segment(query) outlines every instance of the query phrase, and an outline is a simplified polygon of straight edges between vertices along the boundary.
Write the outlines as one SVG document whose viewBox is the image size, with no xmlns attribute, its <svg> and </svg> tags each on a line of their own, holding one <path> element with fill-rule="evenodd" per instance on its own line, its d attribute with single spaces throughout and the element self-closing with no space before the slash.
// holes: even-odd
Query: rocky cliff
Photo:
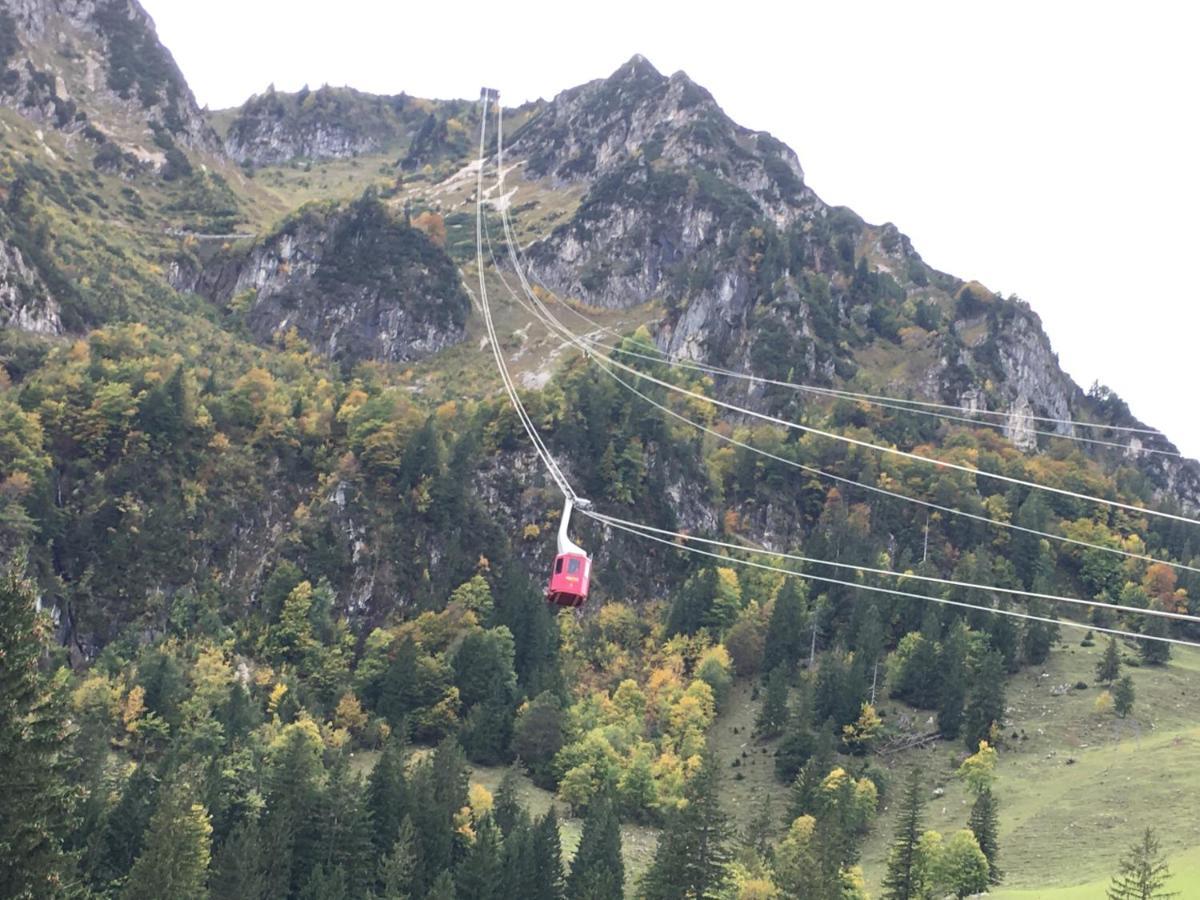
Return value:
<svg viewBox="0 0 1200 900">
<path fill-rule="evenodd" d="M 368 196 L 348 206 L 307 206 L 280 228 L 244 252 L 219 255 L 205 265 L 192 257 L 175 261 L 170 278 L 177 289 L 195 291 L 243 316 L 254 336 L 265 343 L 292 329 L 329 358 L 349 364 L 362 360 L 409 361 L 425 357 L 464 339 L 469 300 L 462 288 L 458 271 L 449 257 L 422 232 L 394 219 L 379 201 Z"/>
<path fill-rule="evenodd" d="M 173 58 L 157 38 L 153 22 L 137 0 L 0 0 L 0 102 L 48 125 L 70 131 L 83 131 L 98 143 L 109 137 L 125 150 L 147 159 L 163 156 L 164 144 L 177 142 L 191 149 L 217 152 L 220 146 Z"/>
<path fill-rule="evenodd" d="M 262 94 L 254 96 L 238 109 L 225 134 L 224 145 L 227 154 L 238 162 L 257 166 L 284 163 L 296 159 L 322 160 L 347 158 L 394 149 L 407 142 L 428 113 L 422 102 L 402 95 L 392 96 L 372 95 L 346 88 L 324 86 L 314 91 L 306 89 L 296 93 L 276 92 L 272 87 Z"/>
<path fill-rule="evenodd" d="M 829 207 L 808 188 L 795 154 L 775 139 L 733 124 L 708 93 L 681 72 L 666 78 L 641 57 L 635 57 L 608 78 L 562 92 L 513 137 L 510 156 L 523 160 L 526 174 L 554 187 L 583 184 L 586 193 L 572 217 L 526 248 L 534 278 L 558 294 L 601 308 L 622 308 L 660 299 L 666 307 L 655 338 L 664 351 L 783 380 L 833 384 L 846 379 L 901 395 L 913 393 L 971 410 L 1015 412 L 1005 435 L 1029 452 L 1046 443 L 1034 430 L 1073 434 L 1070 424 L 1033 419 L 1086 419 L 1120 425 L 1140 425 L 1123 404 L 1083 392 L 1062 370 L 1037 317 L 1027 305 L 930 269 L 894 225 L 872 226 L 847 209 Z M 1200 508 L 1200 468 L 1193 463 L 1140 453 L 1139 448 L 1174 449 L 1162 436 L 1131 442 L 1126 435 L 1087 432 L 1126 445 L 1126 451 L 1105 451 L 1113 463 L 1133 462 L 1162 491 Z M 760 385 L 749 388 L 749 401 L 765 408 L 782 401 L 781 393 Z M 725 388 L 747 394 L 745 383 L 730 383 Z"/>
<path fill-rule="evenodd" d="M 34 268 L 28 264 L 17 247 L 0 240 L 0 328 L 14 328 L 32 333 L 49 335 L 62 333 L 59 306 L 40 276 Z"/>
</svg>

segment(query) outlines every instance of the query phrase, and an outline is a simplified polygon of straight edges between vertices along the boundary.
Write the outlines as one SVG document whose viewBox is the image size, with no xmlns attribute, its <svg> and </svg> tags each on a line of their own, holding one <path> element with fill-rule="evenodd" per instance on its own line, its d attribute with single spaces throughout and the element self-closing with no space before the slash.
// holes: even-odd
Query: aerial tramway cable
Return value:
<svg viewBox="0 0 1200 900">
<path fill-rule="evenodd" d="M 1041 538 L 1153 564 L 1157 563 L 1182 571 L 1200 573 L 1200 568 L 1116 547 L 1107 546 L 1059 534 L 1036 529 L 943 505 L 836 474 L 774 453 L 731 436 L 689 417 L 654 399 L 624 379 L 594 354 L 591 361 L 625 389 L 665 414 L 721 441 L 818 477 L 923 507 L 927 509 L 1035 536 Z M 539 312 L 514 292 L 501 271 L 493 250 L 492 257 L 497 274 L 516 302 L 553 334 L 555 330 L 553 324 L 544 320 Z M 484 237 L 491 248 L 490 236 L 485 224 Z"/>
<path fill-rule="evenodd" d="M 639 377 L 643 377 L 638 371 L 582 346 L 578 337 L 555 316 L 532 290 L 518 256 L 519 249 L 512 232 L 506 209 L 502 204 L 497 204 L 513 269 L 521 282 L 522 289 L 535 308 L 531 307 L 516 294 L 505 278 L 497 260 L 486 225 L 484 231 L 493 263 L 502 282 L 514 299 L 551 331 L 573 345 L 626 388 L 665 412 L 720 439 L 777 461 L 828 479 L 856 486 L 875 493 L 893 497 L 931 509 L 1069 544 L 1151 563 L 1161 563 L 1177 570 L 1200 572 L 1200 568 L 1118 548 L 1110 547 L 1035 529 L 944 506 L 824 471 L 771 453 L 723 434 L 658 403 L 622 379 L 604 364 L 603 360 Z M 497 160 L 499 191 L 503 193 L 503 145 L 498 125 Z M 710 399 L 646 375 L 656 383 L 701 399 Z M 1107 502 L 1102 499 L 1078 495 L 1085 499 Z M 1045 486 L 1033 485 L 1052 491 L 1062 490 Z M 978 473 L 975 469 L 959 467 L 969 472 Z M 1142 507 L 1130 507 L 1136 511 L 1147 511 Z"/>
<path fill-rule="evenodd" d="M 1143 634 L 1066 619 L 1059 619 L 997 607 L 991 607 L 879 586 L 862 584 L 798 571 L 770 564 L 737 558 L 680 544 L 673 540 L 644 531 L 637 527 L 607 521 L 602 524 L 683 551 L 700 555 L 721 561 L 799 578 L 811 581 L 906 598 L 916 599 L 1020 619 L 1064 626 L 1133 639 L 1150 640 L 1187 647 L 1200 648 L 1200 643 L 1166 636 Z M 584 515 L 602 520 L 593 511 L 584 511 Z M 687 535 L 677 534 L 677 538 L 686 539 Z"/>
<path fill-rule="evenodd" d="M 633 376 L 702 402 L 721 407 L 737 414 L 754 418 L 782 427 L 856 446 L 968 474 L 975 477 L 984 477 L 1016 485 L 1141 514 L 1200 526 L 1200 520 L 1189 517 L 1099 497 L 981 469 L 832 432 L 784 419 L 699 393 L 664 380 L 625 364 L 608 356 L 604 356 L 607 362 Z M 544 309 L 544 305 L 529 288 L 523 272 L 518 268 L 517 274 L 531 299 Z M 571 337 L 570 342 L 589 356 L 597 352 L 577 338 Z M 514 252 L 509 240 L 510 254 Z"/>
<path fill-rule="evenodd" d="M 1018 422 L 1032 421 L 1163 437 L 1159 429 L 1042 416 L 1008 411 L 980 409 L 968 410 L 951 404 L 845 390 L 824 386 L 784 381 L 726 368 L 666 353 L 655 346 L 639 342 L 597 321 L 549 291 L 561 306 L 595 329 L 653 352 L 655 356 L 649 356 L 621 347 L 603 343 L 589 335 L 575 335 L 599 348 L 676 367 L 835 398 L 852 399 L 887 408 L 985 427 L 1009 427 L 1006 423 L 981 421 L 967 416 L 995 416 Z M 1031 429 L 1031 433 L 1049 437 L 1113 447 L 1136 453 L 1152 453 L 1183 458 L 1180 452 L 1141 447 L 1134 448 L 1128 444 L 1050 431 Z M 523 258 L 525 253 L 518 245 L 515 252 Z"/>
<path fill-rule="evenodd" d="M 1070 627 L 1085 628 L 1125 637 L 1164 641 L 1170 643 L 1200 647 L 1197 643 L 1153 635 L 1145 635 L 999 608 L 985 606 L 893 589 L 844 581 L 737 558 L 678 544 L 679 540 L 694 540 L 740 552 L 764 553 L 779 558 L 789 558 L 816 565 L 830 565 L 905 577 L 915 577 L 880 570 L 752 548 L 706 539 L 699 539 L 598 513 L 585 508 L 581 512 L 610 527 L 625 531 L 640 537 L 690 552 L 742 565 L 779 572 L 786 575 L 863 590 L 930 601 L 963 608 Z M 483 264 L 483 247 L 484 237 L 482 191 L 485 151 L 487 96 L 486 91 L 482 99 L 484 112 L 481 124 L 480 156 L 477 186 L 476 260 L 479 271 L 482 310 L 493 352 L 506 392 L 542 462 L 569 501 L 578 497 L 546 446 L 519 398 L 500 349 L 487 295 Z M 921 576 L 919 580 L 934 581 L 960 587 L 1021 594 L 1059 601 L 1101 606 L 1142 614 L 1152 611 L 1083 601 L 1076 598 L 1063 598 Z M 1198 618 L 1169 613 L 1169 618 L 1188 618 L 1200 622 Z M 502 176 L 501 156 L 498 150 L 498 169 Z M 659 534 L 669 535 L 676 540 L 669 540 Z M 523 274 L 519 272 L 522 282 L 526 285 Z M 511 236 L 508 243 L 512 252 Z"/>
</svg>

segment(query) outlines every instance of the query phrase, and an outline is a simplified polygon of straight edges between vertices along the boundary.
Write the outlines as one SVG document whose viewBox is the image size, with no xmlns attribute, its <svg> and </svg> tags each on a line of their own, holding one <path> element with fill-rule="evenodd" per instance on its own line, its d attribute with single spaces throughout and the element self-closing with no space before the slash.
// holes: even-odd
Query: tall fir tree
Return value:
<svg viewBox="0 0 1200 900">
<path fill-rule="evenodd" d="M 501 900 L 503 867 L 500 850 L 500 835 L 499 830 L 489 816 L 485 816 L 476 826 L 474 840 L 456 871 L 455 880 L 456 893 L 460 900 Z"/>
<path fill-rule="evenodd" d="M 401 824 L 408 813 L 408 796 L 406 770 L 407 747 L 403 739 L 397 732 L 393 732 L 387 740 L 378 760 L 369 775 L 367 785 L 367 805 L 372 821 L 372 837 L 379 853 L 387 853 L 397 840 Z"/>
<path fill-rule="evenodd" d="M 999 857 L 998 804 L 990 788 L 985 786 L 979 793 L 972 807 L 967 826 L 975 836 L 980 848 L 988 862 L 989 880 L 990 884 L 999 884 L 1003 874 L 998 864 Z"/>
<path fill-rule="evenodd" d="M 959 618 L 951 627 L 942 646 L 939 656 L 939 665 L 941 673 L 937 722 L 939 730 L 943 738 L 951 740 L 957 737 L 961 727 L 967 690 L 967 656 L 969 648 L 969 632 L 965 621 Z"/>
<path fill-rule="evenodd" d="M 1121 664 L 1120 652 L 1115 637 L 1110 637 L 1108 641 L 1101 659 L 1096 665 L 1096 679 L 1102 683 L 1111 684 L 1117 680 L 1120 674 Z"/>
<path fill-rule="evenodd" d="M 406 817 L 401 824 L 396 840 L 391 850 L 380 862 L 380 900 L 411 900 L 414 896 L 414 876 L 416 865 L 416 840 L 411 818 Z"/>
<path fill-rule="evenodd" d="M 256 820 L 237 825 L 214 856 L 210 890 L 211 900 L 265 900 L 267 885 L 267 874 L 261 828 Z"/>
<path fill-rule="evenodd" d="M 978 748 L 980 741 L 992 741 L 992 727 L 1000 727 L 1003 722 L 1005 706 L 1004 666 L 1002 656 L 996 651 L 987 651 L 979 662 L 973 675 L 969 699 L 965 713 L 962 732 L 967 748 L 973 751 Z"/>
<path fill-rule="evenodd" d="M 517 795 L 517 779 L 512 770 L 507 770 L 502 778 L 493 799 L 492 818 L 500 829 L 503 836 L 507 837 L 510 831 L 517 822 L 523 811 Z"/>
<path fill-rule="evenodd" d="M 158 806 L 150 821 L 149 829 L 142 852 L 134 863 L 121 896 L 123 900 L 157 900 L 168 897 L 184 900 L 206 900 L 211 848 L 212 827 L 208 813 L 203 806 L 195 802 L 193 791 L 185 784 L 181 782 L 163 787 Z"/>
<path fill-rule="evenodd" d="M 61 894 L 68 880 L 69 862 L 61 848 L 70 809 L 71 794 L 65 779 L 66 728 L 69 719 L 63 706 L 62 684 L 44 677 L 39 668 L 49 643 L 49 624 L 36 613 L 32 586 L 12 570 L 0 574 L 0 896 L 41 898 Z"/>
<path fill-rule="evenodd" d="M 537 881 L 528 895 L 529 900 L 560 900 L 564 897 L 565 881 L 562 860 L 562 853 L 558 819 L 553 807 L 537 822 L 532 831 L 532 855 Z"/>
<path fill-rule="evenodd" d="M 351 896 L 347 887 L 347 878 L 345 870 L 340 866 L 329 867 L 323 864 L 317 864 L 308 876 L 297 896 L 298 900 L 350 900 Z"/>
<path fill-rule="evenodd" d="M 321 797 L 320 792 L 324 769 L 322 759 L 323 743 L 316 725 L 308 720 L 287 725 L 272 747 L 267 767 L 266 813 L 263 828 L 267 866 L 268 897 L 278 900 L 292 896 L 305 884 L 315 863 L 320 839 L 318 827 Z"/>
<path fill-rule="evenodd" d="M 768 738 L 776 737 L 783 732 L 788 722 L 788 700 L 789 690 L 786 666 L 778 665 L 769 671 L 762 705 L 755 723 L 755 731 L 758 736 Z"/>
<path fill-rule="evenodd" d="M 686 802 L 681 809 L 672 814 L 658 841 L 654 859 L 642 880 L 642 894 L 645 900 L 710 900 L 719 896 L 730 880 L 729 865 L 732 858 L 731 843 L 733 828 L 720 804 L 718 763 L 713 753 L 706 753 L 700 768 L 687 783 L 684 793 Z"/>
<path fill-rule="evenodd" d="M 414 876 L 415 894 L 419 896 L 431 890 L 440 873 L 453 869 L 459 855 L 455 818 L 461 809 L 469 805 L 466 760 L 462 750 L 451 737 L 440 743 L 433 755 L 414 769 L 409 783 L 410 795 L 410 813 L 418 843 L 416 872 Z"/>
<path fill-rule="evenodd" d="M 1107 900 L 1165 900 L 1179 895 L 1165 890 L 1170 876 L 1168 865 L 1161 854 L 1158 840 L 1152 828 L 1146 828 L 1141 838 L 1120 861 L 1118 871 L 1107 891 Z"/>
<path fill-rule="evenodd" d="M 1113 690 L 1114 710 L 1119 717 L 1124 718 L 1132 711 L 1135 699 L 1135 690 L 1131 676 L 1127 675 L 1119 679 Z"/>
<path fill-rule="evenodd" d="M 613 802 L 608 796 L 600 796 L 589 805 L 584 820 L 581 839 L 566 882 L 566 895 L 574 900 L 623 900 L 625 873 L 622 856 L 621 833 Z"/>
<path fill-rule="evenodd" d="M 425 895 L 425 900 L 458 900 L 453 874 L 448 870 L 444 870 L 435 877 L 428 891 Z"/>
<path fill-rule="evenodd" d="M 883 900 L 919 900 L 922 882 L 920 841 L 924 833 L 922 817 L 924 806 L 923 788 L 920 770 L 915 767 L 908 772 L 897 819 L 895 834 L 889 853 L 886 874 L 883 883 Z"/>
<path fill-rule="evenodd" d="M 375 860 L 370 813 L 366 803 L 361 777 L 351 772 L 347 756 L 339 756 L 330 767 L 328 782 L 322 796 L 319 827 L 321 840 L 320 855 L 327 871 L 339 868 L 344 874 L 346 889 L 351 896 L 365 896 L 374 881 Z"/>
<path fill-rule="evenodd" d="M 794 671 L 806 654 L 809 642 L 805 586 L 797 579 L 789 578 L 783 582 L 775 599 L 765 638 L 762 667 L 766 671 L 771 671 L 782 665 L 789 671 Z"/>
<path fill-rule="evenodd" d="M 789 792 L 788 819 L 793 820 L 805 815 L 813 815 L 817 812 L 819 794 L 823 780 L 834 768 L 836 756 L 836 740 L 830 727 L 821 730 L 816 739 L 814 751 L 797 774 Z"/>
<path fill-rule="evenodd" d="M 1161 640 L 1141 640 L 1139 646 L 1139 653 L 1144 663 L 1154 666 L 1166 665 L 1170 658 L 1171 650 L 1171 644 Z M 1167 620 L 1160 616 L 1147 616 L 1143 629 L 1143 633 L 1148 636 L 1161 638 L 1169 635 Z M 1150 604 L 1151 609 L 1161 610 L 1163 605 L 1157 600 L 1153 600 Z"/>
</svg>

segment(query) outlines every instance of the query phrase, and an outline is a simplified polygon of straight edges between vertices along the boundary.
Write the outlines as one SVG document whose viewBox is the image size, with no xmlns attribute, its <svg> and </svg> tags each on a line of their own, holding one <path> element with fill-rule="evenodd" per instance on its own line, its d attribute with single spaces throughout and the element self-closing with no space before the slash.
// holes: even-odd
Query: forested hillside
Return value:
<svg viewBox="0 0 1200 900">
<path fill-rule="evenodd" d="M 1166 826 L 1187 800 L 1158 780 L 1194 762 L 1200 641 L 1200 469 L 1102 385 L 1084 391 L 1063 373 L 1030 305 L 928 267 L 901 232 L 820 200 L 789 147 L 732 123 L 706 90 L 637 56 L 606 78 L 487 120 L 476 102 L 374 96 L 328 85 L 290 95 L 269 88 L 235 111 L 203 112 L 135 0 L 0 0 L 0 895 L 216 898 L 919 898 L 1105 883 L 1133 841 L 1195 878 L 1198 835 Z M 582 611 L 556 613 L 542 598 L 563 499 L 499 384 L 482 313 L 489 295 L 500 348 L 545 447 L 599 514 L 658 528 L 659 541 L 578 515 L 572 533 L 594 556 L 592 594 Z M 1055 819 L 1081 848 L 1075 868 L 1050 866 L 1037 822 Z M 1109 780 L 1132 784 L 1118 819 L 1087 816 L 1088 798 Z M 527 268 L 533 297 L 589 341 L 587 354 L 519 291 Z M 480 182 L 486 259 L 478 271 L 474 226 Z M 1032 781 L 1071 783 L 1049 808 Z"/>
</svg>

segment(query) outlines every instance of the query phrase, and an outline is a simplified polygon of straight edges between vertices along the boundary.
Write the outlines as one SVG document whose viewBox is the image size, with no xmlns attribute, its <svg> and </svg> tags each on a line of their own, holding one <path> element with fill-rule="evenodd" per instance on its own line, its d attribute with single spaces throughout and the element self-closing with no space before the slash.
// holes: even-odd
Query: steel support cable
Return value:
<svg viewBox="0 0 1200 900">
<path fill-rule="evenodd" d="M 826 560 L 758 547 L 690 535 L 659 528 L 593 511 L 589 513 L 592 518 L 610 524 L 619 524 L 693 543 L 699 543 L 731 550 L 769 556 L 809 565 L 818 565 L 851 570 L 904 580 L 909 579 L 949 587 L 983 591 L 1089 607 L 1096 607 L 1133 614 L 1154 616 L 1173 620 L 1200 623 L 1200 616 L 1132 606 L 1043 593 L 1027 590 L 974 583 L 837 561 Z"/>
<path fill-rule="evenodd" d="M 592 511 L 584 510 L 584 514 L 613 528 L 683 551 L 700 555 L 725 562 L 777 573 L 806 580 L 888 595 L 926 601 L 1020 619 L 1064 626 L 1138 640 L 1150 640 L 1181 646 L 1200 648 L 1200 643 L 1171 637 L 1143 634 L 1064 619 L 1059 619 L 997 607 L 990 607 L 896 589 L 847 581 L 725 555 L 688 546 L 634 527 L 611 521 L 605 522 Z M 685 534 L 676 537 L 686 539 Z"/>
<path fill-rule="evenodd" d="M 536 308 L 525 301 L 515 292 L 504 276 L 491 243 L 490 232 L 485 226 L 484 231 L 493 264 L 499 278 L 515 301 L 536 318 L 544 327 L 574 345 L 620 384 L 663 412 L 723 441 L 817 476 L 918 505 L 937 511 L 1037 536 L 1042 538 L 1150 563 L 1159 563 L 1181 571 L 1200 572 L 1200 568 L 1151 556 L 1039 530 L 934 503 L 841 476 L 782 457 L 729 436 L 685 416 L 654 400 L 621 378 L 601 361 L 615 361 L 579 346 L 576 337 L 545 305 L 530 289 L 526 280 L 522 279 L 523 289 Z M 513 254 L 516 246 L 510 231 L 506 228 L 506 240 L 514 268 L 521 279 L 521 268 Z M 506 220 L 505 211 L 500 209 L 502 222 Z"/>
<path fill-rule="evenodd" d="M 1120 604 L 961 581 L 911 573 L 903 573 L 860 565 L 824 560 L 787 553 L 753 549 L 744 546 L 716 540 L 687 536 L 687 540 L 748 552 L 761 552 L 792 561 L 867 572 L 888 577 L 906 578 L 953 587 L 998 593 L 1090 607 L 1101 607 L 1131 614 L 1141 614 L 1176 620 L 1200 623 L 1200 616 L 1149 609 Z M 591 360 L 624 387 L 660 410 L 718 438 L 760 453 L 759 448 L 752 447 L 684 416 L 655 401 L 625 381 L 598 359 Z M 680 536 L 676 533 L 595 512 L 591 518 L 642 528 L 664 534 Z M 766 457 L 818 474 L 828 474 L 766 451 L 761 451 Z M 546 328 L 553 329 L 553 325 L 541 319 L 536 311 L 522 303 Z M 1004 524 L 982 517 L 975 517 L 994 524 Z M 956 513 L 960 511 L 942 507 L 937 508 Z M 857 482 L 850 483 L 863 487 L 871 487 Z M 514 299 L 520 300 L 513 291 Z"/>
<path fill-rule="evenodd" d="M 550 291 L 551 295 L 568 311 L 597 330 L 606 332 L 619 340 L 631 340 L 634 344 L 658 355 L 649 358 L 669 365 L 698 370 L 713 374 L 834 397 L 859 400 L 882 406 L 892 403 L 949 411 L 959 415 L 947 415 L 899 406 L 891 408 L 992 427 L 1007 427 L 1004 423 L 983 421 L 962 416 L 966 410 L 951 404 L 851 391 L 823 386 L 789 382 L 768 378 L 664 353 L 656 346 L 632 339 L 616 330 L 600 323 Z M 1010 420 L 1033 421 L 1164 437 L 1159 429 L 1101 423 L 1017 413 L 1007 410 L 971 410 L 973 415 L 1002 417 Z M 1036 434 L 1129 449 L 1129 445 L 1072 435 L 1034 430 Z M 614 347 L 584 336 L 585 340 L 602 347 L 633 356 L 639 356 L 635 352 Z M 1150 452 L 1181 457 L 1182 453 L 1139 447 L 1135 452 Z M 518 254 L 524 258 L 524 251 L 517 247 Z"/>
<path fill-rule="evenodd" d="M 859 439 L 783 419 L 692 391 L 636 369 L 610 357 L 599 354 L 612 365 L 634 376 L 699 401 L 724 408 L 730 411 L 790 429 L 940 467 L 965 473 L 977 477 L 985 477 L 1012 484 L 1137 513 L 1199 526 L 1200 521 L 1189 517 L 1107 499 L 989 471 Z M 571 337 L 569 341 L 589 356 L 598 355 L 585 342 Z M 544 310 L 544 306 L 532 291 L 527 290 L 532 301 Z M 529 285 L 519 267 L 516 273 L 523 286 Z M 513 254 L 512 244 L 509 240 L 509 251 Z"/>
<path fill-rule="evenodd" d="M 655 536 L 649 532 L 668 534 L 679 540 L 688 540 L 690 536 L 642 525 L 583 509 L 582 512 L 605 524 L 651 540 L 691 552 L 744 565 L 781 572 L 787 575 L 864 590 L 931 601 L 948 605 L 1029 620 L 1080 628 L 1089 628 L 1086 624 L 1062 620 L 994 607 L 989 607 L 892 589 L 844 581 L 729 557 L 685 546 L 681 547 L 675 541 Z M 775 553 L 766 549 L 750 550 L 738 545 L 710 542 L 743 552 L 758 552 L 777 557 L 798 559 L 811 564 L 840 566 L 903 577 L 911 577 L 955 586 L 1001 592 L 1009 592 L 1049 599 L 1055 602 L 1072 602 L 1087 605 L 1103 605 L 1134 612 L 1154 612 L 1130 607 L 1091 603 L 1075 598 L 1067 598 L 1013 591 L 1006 589 L 931 578 L 927 576 L 909 576 L 865 567 Z M 522 406 L 509 377 L 502 357 L 497 353 L 497 361 L 510 395 L 543 462 L 553 471 L 557 471 L 557 466 L 537 433 L 536 427 Z M 491 318 L 482 271 L 482 178 L 484 141 L 481 129 L 481 158 L 477 199 L 477 264 L 480 268 L 481 292 L 489 334 L 494 342 L 496 338 L 495 330 Z M 1092 630 L 1132 638 L 1158 640 L 1181 645 L 1200 647 L 1198 643 L 1151 635 L 1142 635 L 1131 632 L 1094 626 Z M 562 473 L 558 471 L 564 492 L 573 496 L 573 492 Z M 1194 618 L 1169 613 L 1170 618 Z M 492 348 L 496 353 L 495 342 Z"/>
<path fill-rule="evenodd" d="M 588 335 L 579 335 L 580 339 L 597 348 L 674 367 L 703 372 L 714 376 L 735 378 L 755 383 L 783 387 L 794 391 L 832 399 L 846 399 L 900 412 L 981 427 L 1002 429 L 1011 427 L 1012 423 L 982 421 L 967 416 L 903 406 L 894 398 L 872 399 L 817 386 L 786 382 L 688 360 L 659 352 L 655 355 L 640 352 L 616 345 L 604 343 Z M 1144 447 L 1136 447 L 1121 442 L 1032 428 L 1028 432 L 1040 436 L 1120 450 L 1130 453 L 1158 455 L 1176 458 L 1186 458 L 1178 451 Z M 1024 418 L 1014 413 L 1014 421 Z M 636 346 L 646 347 L 643 343 L 635 342 Z"/>
<path fill-rule="evenodd" d="M 485 143 L 488 97 L 486 90 L 481 100 L 482 107 L 479 162 L 476 193 L 477 207 L 476 236 L 477 251 L 476 258 L 480 288 L 481 304 L 488 338 L 506 392 L 535 449 L 550 475 L 564 495 L 574 501 L 578 498 L 569 482 L 542 441 L 515 388 L 503 357 L 492 317 L 488 298 L 483 257 L 483 205 L 482 193 L 485 162 Z"/>
<path fill-rule="evenodd" d="M 920 506 L 935 511 L 1071 545 L 1150 563 L 1159 563 L 1179 570 L 1200 573 L 1200 568 L 1118 548 L 1106 546 L 991 518 L 983 515 L 949 507 L 826 471 L 774 453 L 735 438 L 687 416 L 654 399 L 624 379 L 595 355 L 590 360 L 624 388 L 660 411 L 716 439 L 815 476 Z M 501 280 L 515 300 L 550 332 L 555 333 L 554 326 L 542 318 L 540 313 L 516 294 L 503 276 L 493 252 L 493 263 Z M 491 247 L 490 236 L 485 228 L 485 238 Z"/>
</svg>

